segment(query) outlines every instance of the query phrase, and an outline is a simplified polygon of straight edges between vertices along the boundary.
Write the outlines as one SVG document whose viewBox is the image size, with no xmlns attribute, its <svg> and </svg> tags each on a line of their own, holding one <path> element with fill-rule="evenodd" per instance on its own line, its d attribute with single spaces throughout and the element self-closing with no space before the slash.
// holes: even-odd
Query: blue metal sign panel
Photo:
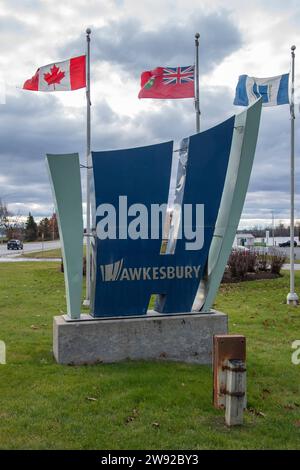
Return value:
<svg viewBox="0 0 300 470">
<path fill-rule="evenodd" d="M 199 284 L 204 273 L 220 203 L 230 154 L 234 122 L 233 117 L 218 126 L 189 138 L 189 146 L 184 193 L 182 203 L 182 222 L 174 253 L 170 254 L 161 253 L 164 226 L 163 219 L 168 199 L 173 146 L 172 142 L 139 148 L 115 151 L 92 152 L 94 183 L 95 228 L 96 232 L 93 257 L 94 275 L 93 282 L 92 313 L 96 317 L 146 315 L 151 295 L 158 294 L 160 300 L 157 307 L 161 313 L 173 313 L 190 312 Z"/>
</svg>

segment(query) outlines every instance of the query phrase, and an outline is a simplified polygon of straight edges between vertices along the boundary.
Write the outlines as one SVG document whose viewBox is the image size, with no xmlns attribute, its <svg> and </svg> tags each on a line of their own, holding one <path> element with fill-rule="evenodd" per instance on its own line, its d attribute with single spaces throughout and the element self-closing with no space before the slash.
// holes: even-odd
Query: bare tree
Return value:
<svg viewBox="0 0 300 470">
<path fill-rule="evenodd" d="M 1 233 L 4 233 L 8 227 L 9 225 L 9 220 L 8 218 L 11 214 L 7 207 L 6 203 L 1 200 L 3 199 L 0 199 L 0 229 Z"/>
</svg>

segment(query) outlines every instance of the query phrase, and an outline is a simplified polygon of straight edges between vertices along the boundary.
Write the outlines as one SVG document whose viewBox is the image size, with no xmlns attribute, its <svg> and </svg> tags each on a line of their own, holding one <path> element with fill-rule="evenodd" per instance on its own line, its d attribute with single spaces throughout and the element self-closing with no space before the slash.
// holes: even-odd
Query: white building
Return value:
<svg viewBox="0 0 300 470">
<path fill-rule="evenodd" d="M 236 234 L 234 242 L 233 247 L 242 246 L 246 246 L 244 247 L 250 248 L 254 246 L 255 238 L 252 234 L 246 233 L 240 233 Z"/>
</svg>

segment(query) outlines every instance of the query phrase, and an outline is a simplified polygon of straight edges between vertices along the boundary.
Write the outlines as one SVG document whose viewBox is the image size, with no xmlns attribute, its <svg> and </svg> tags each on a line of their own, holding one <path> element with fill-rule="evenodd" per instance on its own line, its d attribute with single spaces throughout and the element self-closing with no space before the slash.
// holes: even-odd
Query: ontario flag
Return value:
<svg viewBox="0 0 300 470">
<path fill-rule="evenodd" d="M 55 91 L 67 91 L 80 89 L 86 87 L 86 55 L 75 57 L 65 61 L 53 63 L 39 68 L 31 79 L 26 80 L 23 86 L 23 89 L 34 91 L 52 92 Z"/>
<path fill-rule="evenodd" d="M 190 98 L 195 97 L 194 86 L 194 66 L 185 66 L 183 67 L 158 67 L 151 71 L 146 71 L 141 74 L 141 89 L 138 96 L 140 98 L 173 99 Z"/>
</svg>

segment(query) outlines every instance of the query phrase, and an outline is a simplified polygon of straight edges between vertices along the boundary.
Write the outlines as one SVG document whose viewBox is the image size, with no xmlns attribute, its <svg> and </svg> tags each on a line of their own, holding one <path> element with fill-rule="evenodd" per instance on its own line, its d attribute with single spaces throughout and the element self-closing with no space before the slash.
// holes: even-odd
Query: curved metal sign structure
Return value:
<svg viewBox="0 0 300 470">
<path fill-rule="evenodd" d="M 261 99 L 245 111 L 208 130 L 185 139 L 182 152 L 186 156 L 176 183 L 179 189 L 171 213 L 174 217 L 169 221 L 167 209 L 173 148 L 173 142 L 123 150 L 92 152 L 93 184 L 91 188 L 93 229 L 92 246 L 92 270 L 91 315 L 95 317 L 122 317 L 146 315 L 151 296 L 156 294 L 155 309 L 160 314 L 189 313 L 193 311 L 209 312 L 220 284 L 241 214 L 253 163 L 261 113 Z M 73 319 L 80 319 L 80 297 L 82 282 L 82 241 L 83 229 L 81 205 L 80 168 L 78 154 L 66 155 L 47 155 L 47 159 L 59 223 L 65 268 L 68 314 Z"/>
</svg>

